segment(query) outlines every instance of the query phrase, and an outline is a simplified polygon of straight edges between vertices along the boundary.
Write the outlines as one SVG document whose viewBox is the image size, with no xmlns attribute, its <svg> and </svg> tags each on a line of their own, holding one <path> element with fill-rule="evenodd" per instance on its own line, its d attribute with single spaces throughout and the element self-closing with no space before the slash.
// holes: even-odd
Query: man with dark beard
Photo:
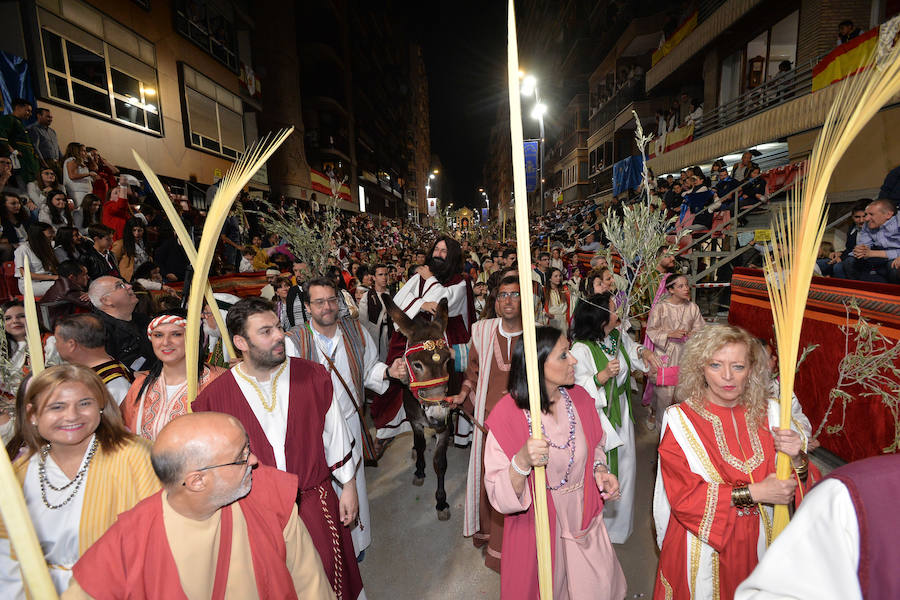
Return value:
<svg viewBox="0 0 900 600">
<path fill-rule="evenodd" d="M 321 365 L 304 359 L 286 357 L 285 337 L 271 303 L 257 296 L 240 299 L 228 312 L 226 326 L 243 360 L 204 389 L 192 405 L 193 412 L 215 411 L 232 415 L 244 426 L 253 452 L 261 463 L 298 476 L 298 509 L 318 551 L 327 576 L 337 596 L 346 599 L 365 597 L 349 528 L 357 519 L 358 501 L 355 477 L 358 460 L 352 451 L 352 437 L 334 394 L 331 377 Z M 343 487 L 339 500 L 332 485 L 332 477 Z"/>
<path fill-rule="evenodd" d="M 468 363 L 467 345 L 470 338 L 471 327 L 475 319 L 474 295 L 468 278 L 463 273 L 462 251 L 458 242 L 449 236 L 441 236 L 436 241 L 429 252 L 425 263 L 417 274 L 412 276 L 393 298 L 394 303 L 412 319 L 421 312 L 433 316 L 441 299 L 447 299 L 449 314 L 446 335 L 449 343 L 453 348 L 454 365 L 448 393 L 455 394 L 460 382 L 454 374 L 464 372 Z M 397 434 L 411 430 L 402 403 L 402 388 L 399 382 L 393 380 L 387 391 L 373 400 L 370 410 L 376 429 L 376 451 L 380 454 Z M 407 339 L 398 331 L 393 332 L 386 362 L 390 364 L 404 353 Z"/>
</svg>

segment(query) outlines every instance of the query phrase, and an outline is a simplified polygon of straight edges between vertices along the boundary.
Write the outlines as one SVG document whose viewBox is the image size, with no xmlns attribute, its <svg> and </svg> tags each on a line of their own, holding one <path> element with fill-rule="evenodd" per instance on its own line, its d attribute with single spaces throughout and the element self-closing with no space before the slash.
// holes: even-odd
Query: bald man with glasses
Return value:
<svg viewBox="0 0 900 600">
<path fill-rule="evenodd" d="M 65 600 L 144 598 L 235 599 L 270 598 L 335 599 L 312 540 L 298 513 L 296 504 L 297 476 L 260 465 L 250 448 L 248 435 L 238 420 L 223 413 L 189 413 L 170 422 L 159 434 L 151 454 L 152 465 L 164 489 L 121 515 L 115 525 L 84 554 L 74 567 L 72 583 L 63 596 Z"/>
</svg>

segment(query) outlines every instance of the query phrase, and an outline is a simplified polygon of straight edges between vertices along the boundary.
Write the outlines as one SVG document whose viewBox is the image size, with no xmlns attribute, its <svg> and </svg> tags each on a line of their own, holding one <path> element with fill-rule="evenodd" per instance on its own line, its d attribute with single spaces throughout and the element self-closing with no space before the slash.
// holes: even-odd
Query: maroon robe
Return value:
<svg viewBox="0 0 900 600">
<path fill-rule="evenodd" d="M 501 568 L 501 597 L 522 600 L 539 598 L 537 553 L 536 546 L 534 507 L 533 502 L 527 511 L 506 515 L 504 521 Z M 603 436 L 602 426 L 590 395 L 582 388 L 576 385 L 568 390 L 587 441 L 589 451 L 584 474 L 584 511 L 581 526 L 585 530 L 595 518 L 600 518 L 604 502 L 597 486 L 593 484 L 593 450 L 602 442 Z M 512 459 L 530 437 L 530 432 L 524 411 L 516 406 L 515 400 L 508 393 L 495 406 L 484 424 L 493 435 L 508 458 Z M 548 490 L 544 490 L 547 500 L 549 517 L 552 560 L 555 562 L 556 512 L 552 497 Z M 529 475 L 527 482 L 531 495 L 535 498 L 534 479 Z"/>
<path fill-rule="evenodd" d="M 340 523 L 338 499 L 331 483 L 331 470 L 336 469 L 352 458 L 349 454 L 337 464 L 329 466 L 326 461 L 323 442 L 324 420 L 334 398 L 331 377 L 320 364 L 297 358 L 289 358 L 290 398 L 288 413 L 285 451 L 286 471 L 298 476 L 298 512 L 307 528 L 320 555 L 325 572 L 339 600 L 355 600 L 363 587 L 349 528 Z M 232 415 L 242 423 L 249 437 L 251 449 L 262 464 L 276 467 L 274 452 L 259 423 L 236 381 L 232 372 L 228 371 L 209 384 L 192 404 L 191 408 L 193 412 L 214 411 Z"/>
<path fill-rule="evenodd" d="M 89 548 L 73 567 L 73 577 L 87 594 L 96 600 L 133 599 L 151 599 L 188 600 L 181 586 L 178 570 L 168 543 L 163 513 L 163 490 L 139 502 L 133 509 L 119 515 L 115 524 L 95 543 Z M 254 471 L 251 492 L 238 502 L 245 520 L 252 554 L 254 574 L 260 598 L 297 598 L 292 577 L 286 566 L 286 547 L 282 533 L 292 514 L 297 477 L 262 465 Z M 231 505 L 222 508 L 222 534 L 213 595 L 214 600 L 223 599 L 227 579 L 232 537 L 223 533 L 231 529 Z"/>
<path fill-rule="evenodd" d="M 900 598 L 900 580 L 897 576 L 897 566 L 900 562 L 900 547 L 895 536 L 900 528 L 900 518 L 897 514 L 896 500 L 900 491 L 900 455 L 883 455 L 869 458 L 842 466 L 827 476 L 841 481 L 847 489 L 856 511 L 859 533 L 859 554 L 858 577 L 863 599 Z"/>
</svg>

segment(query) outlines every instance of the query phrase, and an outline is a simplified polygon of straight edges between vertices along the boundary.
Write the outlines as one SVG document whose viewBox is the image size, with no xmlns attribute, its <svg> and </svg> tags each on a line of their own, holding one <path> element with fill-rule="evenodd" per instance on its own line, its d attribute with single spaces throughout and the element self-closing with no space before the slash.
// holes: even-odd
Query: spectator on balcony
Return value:
<svg viewBox="0 0 900 600">
<path fill-rule="evenodd" d="M 879 282 L 900 283 L 900 228 L 895 204 L 888 200 L 877 198 L 866 207 L 865 222 L 857 237 L 857 242 L 848 258 L 843 261 L 845 274 L 850 279 Z"/>
<path fill-rule="evenodd" d="M 667 112 L 663 109 L 659 109 L 656 111 L 657 125 L 657 136 L 660 138 L 664 138 L 668 131 L 667 116 Z"/>
<path fill-rule="evenodd" d="M 686 118 L 686 124 L 694 124 L 695 127 L 699 127 L 703 113 L 702 100 L 695 98 L 690 101 L 690 110 Z"/>
<path fill-rule="evenodd" d="M 752 153 L 749 151 L 745 151 L 742 155 L 740 163 L 736 164 L 733 168 L 732 173 L 732 177 L 740 183 L 741 183 L 749 179 L 751 170 L 753 165 L 752 160 Z"/>
<path fill-rule="evenodd" d="M 714 205 L 716 210 L 733 210 L 735 203 L 736 189 L 741 185 L 736 179 L 730 176 L 726 167 L 722 166 L 718 171 L 718 180 L 714 188 L 715 198 Z"/>
<path fill-rule="evenodd" d="M 687 210 L 693 217 L 693 224 L 709 229 L 712 224 L 712 214 L 706 210 L 709 205 L 711 205 L 715 197 L 714 192 L 709 189 L 701 178 L 695 175 L 688 179 L 692 179 L 692 185 L 690 192 L 685 195 L 684 202 Z"/>
<path fill-rule="evenodd" d="M 668 218 L 670 218 L 677 215 L 683 202 L 682 189 L 682 185 L 680 181 L 675 181 L 666 193 L 663 198 L 663 202 L 667 211 Z"/>
<path fill-rule="evenodd" d="M 26 241 L 28 225 L 33 221 L 29 212 L 15 192 L 3 191 L 2 195 L 3 201 L 0 207 L 0 226 L 2 230 L 0 234 L 0 256 L 4 260 L 10 260 L 14 249 Z"/>
<path fill-rule="evenodd" d="M 27 127 L 28 133 L 39 161 L 45 168 L 58 169 L 61 163 L 63 156 L 59 145 L 56 131 L 50 126 L 54 117 L 48 108 L 37 108 L 35 112 L 36 122 Z"/>
<path fill-rule="evenodd" d="M 91 171 L 87 165 L 87 151 L 83 144 L 76 142 L 70 142 L 67 147 L 63 164 L 63 182 L 69 197 L 73 199 L 76 208 L 80 208 L 83 197 L 92 192 L 94 179 L 98 177 L 97 173 Z"/>
<path fill-rule="evenodd" d="M 132 218 L 125 223 L 122 238 L 115 241 L 111 249 L 118 262 L 119 271 L 123 279 L 130 282 L 136 269 L 149 260 L 149 255 L 145 248 L 144 238 L 145 230 L 143 221 Z"/>
<path fill-rule="evenodd" d="M 847 42 L 862 34 L 862 30 L 854 25 L 853 20 L 844 20 L 838 26 L 838 38 L 836 44 L 838 46 Z"/>
<path fill-rule="evenodd" d="M 73 211 L 73 218 L 75 227 L 80 231 L 82 235 L 88 235 L 88 231 L 91 225 L 102 224 L 102 204 L 99 198 L 90 192 L 82 198 L 80 207 L 76 201 L 76 207 Z"/>
<path fill-rule="evenodd" d="M 72 309 L 90 310 L 91 304 L 87 291 L 89 280 L 86 267 L 74 260 L 67 260 L 60 263 L 57 270 L 58 278 L 48 289 L 44 294 L 41 300 L 43 304 L 58 302 L 64 305 L 68 305 Z"/>
</svg>

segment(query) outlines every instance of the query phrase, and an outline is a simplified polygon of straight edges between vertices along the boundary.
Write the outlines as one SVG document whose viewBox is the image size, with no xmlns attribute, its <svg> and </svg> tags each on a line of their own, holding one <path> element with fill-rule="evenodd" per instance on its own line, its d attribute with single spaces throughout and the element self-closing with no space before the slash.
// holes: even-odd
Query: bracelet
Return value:
<svg viewBox="0 0 900 600">
<path fill-rule="evenodd" d="M 517 464 L 515 458 L 515 454 L 511 460 L 511 464 L 516 473 L 526 478 L 531 472 L 532 468 L 531 469 L 530 465 L 527 471 L 520 468 Z"/>
<path fill-rule="evenodd" d="M 593 463 L 593 472 L 596 473 L 599 469 L 601 466 L 603 469 L 602 473 L 608 473 L 610 472 L 607 466 L 603 461 L 599 460 L 598 460 Z"/>
<path fill-rule="evenodd" d="M 748 486 L 733 487 L 731 495 L 732 504 L 737 507 L 752 506 L 754 502 Z"/>
</svg>

